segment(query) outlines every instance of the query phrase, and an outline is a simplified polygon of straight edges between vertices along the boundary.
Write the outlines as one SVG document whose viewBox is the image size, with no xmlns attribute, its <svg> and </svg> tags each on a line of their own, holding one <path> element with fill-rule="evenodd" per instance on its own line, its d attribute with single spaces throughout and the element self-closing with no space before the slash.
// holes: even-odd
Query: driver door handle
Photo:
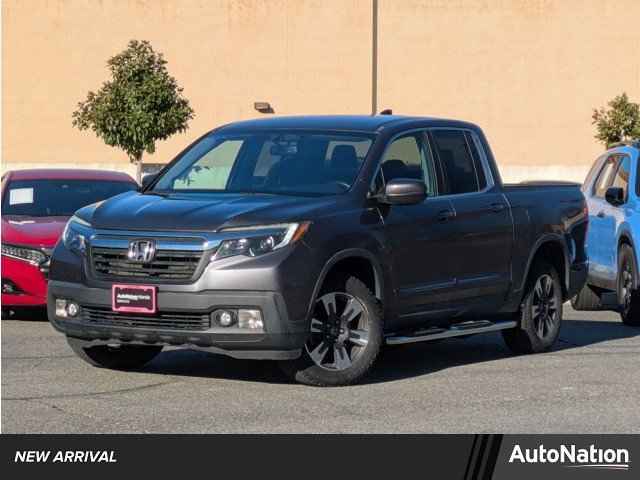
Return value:
<svg viewBox="0 0 640 480">
<path fill-rule="evenodd" d="M 439 212 L 437 217 L 440 222 L 445 222 L 450 220 L 454 218 L 455 217 L 455 213 L 454 211 L 450 209 L 446 209 Z"/>
<path fill-rule="evenodd" d="M 503 203 L 492 203 L 489 207 L 491 211 L 495 212 L 496 213 L 502 212 L 506 207 L 505 206 Z"/>
</svg>

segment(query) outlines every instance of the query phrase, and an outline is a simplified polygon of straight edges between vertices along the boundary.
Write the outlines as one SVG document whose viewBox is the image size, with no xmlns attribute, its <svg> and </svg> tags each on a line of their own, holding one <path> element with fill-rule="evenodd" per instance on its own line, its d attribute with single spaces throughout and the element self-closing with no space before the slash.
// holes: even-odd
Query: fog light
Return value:
<svg viewBox="0 0 640 480">
<path fill-rule="evenodd" d="M 214 322 L 223 327 L 228 327 L 234 324 L 236 319 L 236 313 L 232 310 L 218 310 L 213 313 L 213 318 Z"/>
<path fill-rule="evenodd" d="M 55 304 L 55 312 L 56 316 L 65 318 L 68 316 L 67 311 L 67 300 L 65 299 L 56 299 Z"/>
<path fill-rule="evenodd" d="M 8 279 L 7 279 L 2 278 L 2 293 L 9 294 L 17 294 L 21 292 L 20 290 L 15 283 Z"/>
<path fill-rule="evenodd" d="M 260 310 L 254 310 L 242 309 L 238 311 L 238 328 L 252 329 L 254 330 L 259 329 L 263 329 L 263 322 L 261 312 Z"/>
<path fill-rule="evenodd" d="M 79 312 L 80 309 L 77 303 L 72 302 L 67 305 L 66 310 L 69 316 L 72 317 L 76 317 Z"/>
</svg>

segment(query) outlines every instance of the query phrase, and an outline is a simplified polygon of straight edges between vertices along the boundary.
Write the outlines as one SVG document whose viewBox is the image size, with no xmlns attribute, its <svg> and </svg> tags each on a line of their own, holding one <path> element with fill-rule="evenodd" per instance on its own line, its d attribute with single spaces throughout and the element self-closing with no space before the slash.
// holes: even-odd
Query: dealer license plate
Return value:
<svg viewBox="0 0 640 480">
<path fill-rule="evenodd" d="M 125 312 L 146 313 L 150 314 L 155 313 L 157 308 L 156 295 L 156 287 L 152 286 L 114 284 L 112 287 L 112 309 L 116 312 Z"/>
</svg>

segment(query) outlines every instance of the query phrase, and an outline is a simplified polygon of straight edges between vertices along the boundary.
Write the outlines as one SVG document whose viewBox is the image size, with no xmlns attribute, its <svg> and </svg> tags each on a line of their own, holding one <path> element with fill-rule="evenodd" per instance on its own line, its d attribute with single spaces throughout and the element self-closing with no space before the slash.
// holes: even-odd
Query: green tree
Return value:
<svg viewBox="0 0 640 480">
<path fill-rule="evenodd" d="M 77 110 L 72 115 L 74 126 L 81 130 L 90 129 L 108 145 L 122 149 L 136 166 L 137 180 L 141 181 L 141 165 L 143 153 L 154 154 L 156 141 L 166 139 L 175 133 L 185 131 L 194 114 L 187 99 L 182 96 L 183 90 L 165 68 L 167 63 L 162 54 L 154 51 L 149 41 L 131 40 L 126 49 L 108 60 L 107 64 L 111 74 L 111 79 L 105 82 L 97 92 L 90 91 L 85 101 L 79 102 Z"/>
<path fill-rule="evenodd" d="M 592 117 L 592 124 L 596 125 L 597 132 L 595 138 L 608 147 L 613 143 L 623 141 L 640 138 L 640 105 L 629 101 L 628 94 L 624 93 L 616 97 L 608 103 L 608 108 L 594 109 Z"/>
</svg>

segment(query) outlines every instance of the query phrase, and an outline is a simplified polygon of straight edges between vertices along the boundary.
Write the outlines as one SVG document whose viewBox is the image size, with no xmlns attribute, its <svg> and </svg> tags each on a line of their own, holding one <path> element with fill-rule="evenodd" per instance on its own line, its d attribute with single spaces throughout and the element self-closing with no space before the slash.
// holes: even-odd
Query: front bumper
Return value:
<svg viewBox="0 0 640 480">
<path fill-rule="evenodd" d="M 47 281 L 45 276 L 38 266 L 29 263 L 25 261 L 16 259 L 2 255 L 1 262 L 2 280 L 3 284 L 7 281 L 14 285 L 15 293 L 2 293 L 1 300 L 3 306 L 44 306 L 47 302 L 46 296 L 47 292 Z"/>
<path fill-rule="evenodd" d="M 220 308 L 257 308 L 263 313 L 264 329 L 256 332 L 210 325 L 206 329 L 126 326 L 126 314 L 121 322 L 118 314 L 108 313 L 119 320 L 117 326 L 108 321 L 91 319 L 85 312 L 92 308 L 100 308 L 106 311 L 111 308 L 111 289 L 86 286 L 82 284 L 59 281 L 50 281 L 48 295 L 48 312 L 49 320 L 55 328 L 69 336 L 87 341 L 87 345 L 122 343 L 152 345 L 170 345 L 209 351 L 237 358 L 264 359 L 291 359 L 299 357 L 308 333 L 305 322 L 290 322 L 284 299 L 280 292 L 266 291 L 226 291 L 206 290 L 194 292 L 170 291 L 166 285 L 157 292 L 158 313 L 173 312 L 178 316 L 182 313 L 207 315 Z M 55 313 L 55 298 L 72 300 L 81 306 L 80 314 L 74 319 L 57 317 Z"/>
</svg>

